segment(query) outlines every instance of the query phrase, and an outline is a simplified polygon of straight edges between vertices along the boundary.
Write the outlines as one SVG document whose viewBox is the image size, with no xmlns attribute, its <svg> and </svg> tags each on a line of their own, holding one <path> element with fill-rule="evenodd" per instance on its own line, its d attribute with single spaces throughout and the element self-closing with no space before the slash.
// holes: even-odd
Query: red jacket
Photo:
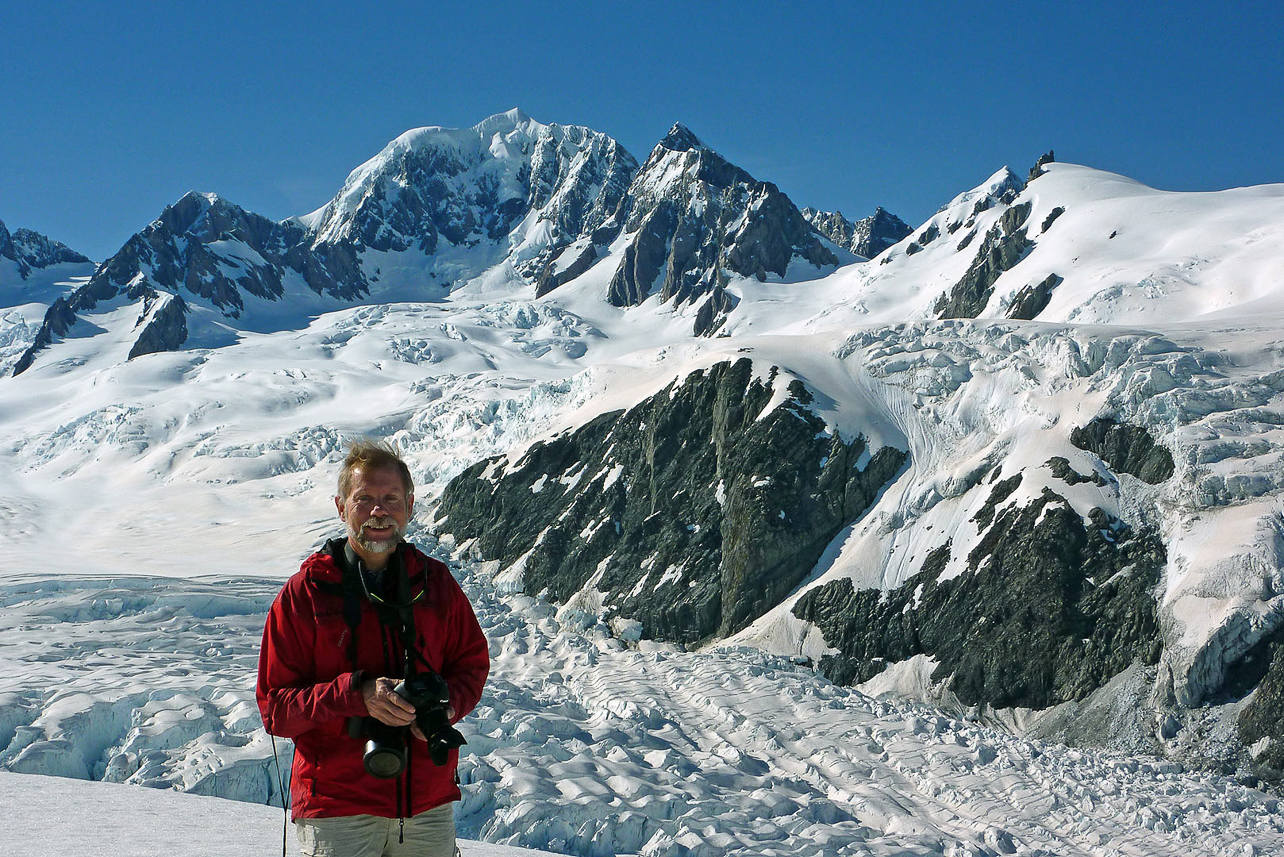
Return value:
<svg viewBox="0 0 1284 857">
<path fill-rule="evenodd" d="M 367 814 L 391 818 L 411 816 L 461 798 L 455 779 L 458 752 L 452 750 L 446 767 L 433 766 L 425 742 L 409 739 L 410 757 L 406 772 L 394 779 L 377 779 L 363 769 L 364 740 L 348 736 L 347 719 L 367 715 L 360 687 L 362 678 L 402 676 L 404 653 L 396 643 L 396 634 L 380 622 L 370 601 L 362 595 L 354 666 L 349 626 L 345 618 L 341 567 L 330 551 L 342 556 L 342 541 L 335 540 L 325 551 L 311 555 L 287 582 L 269 611 L 261 649 L 256 694 L 266 731 L 293 740 L 296 748 L 290 781 L 293 818 Z M 447 681 L 456 722 L 476 707 L 489 671 L 489 647 L 469 602 L 445 565 L 405 543 L 398 549 L 414 594 L 424 593 L 415 603 L 414 614 L 418 655 Z"/>
</svg>

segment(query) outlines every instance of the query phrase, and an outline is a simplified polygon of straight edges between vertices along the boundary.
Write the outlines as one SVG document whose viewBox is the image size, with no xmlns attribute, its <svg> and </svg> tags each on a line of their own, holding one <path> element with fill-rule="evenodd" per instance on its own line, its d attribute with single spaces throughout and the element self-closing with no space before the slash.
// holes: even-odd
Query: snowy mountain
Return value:
<svg viewBox="0 0 1284 857">
<path fill-rule="evenodd" d="M 406 300 L 439 300 L 469 282 L 494 281 L 502 290 L 541 297 L 598 267 L 612 273 L 606 299 L 620 307 L 641 304 L 655 291 L 660 301 L 692 306 L 696 333 L 713 334 L 736 303 L 723 287 L 730 275 L 807 279 L 840 264 L 789 199 L 770 183 L 758 182 L 700 142 L 688 129 L 676 124 L 641 166 L 612 138 L 579 126 L 543 125 L 515 109 L 463 130 L 427 127 L 405 133 L 352 173 L 334 199 L 316 212 L 275 223 L 211 194 L 188 193 L 137 234 L 68 300 L 50 309 L 40 332 L 15 366 L 15 375 L 28 370 L 40 352 L 87 324 L 102 327 L 126 344 L 126 356 L 226 344 L 239 332 L 289 329 L 308 316 L 338 307 Z"/>
<path fill-rule="evenodd" d="M 136 644 L 65 692 L 57 646 L 10 649 L 14 663 L 55 663 L 7 683 L 0 766 L 37 772 L 76 758 L 75 771 L 268 799 L 261 734 L 235 695 L 202 697 L 201 736 L 160 727 L 193 688 L 145 655 L 155 616 L 180 617 L 170 649 L 216 650 L 203 616 L 244 638 L 219 687 L 244 679 L 264 601 L 309 545 L 335 533 L 329 497 L 345 437 L 368 433 L 400 443 L 420 485 L 415 537 L 451 552 L 493 613 L 488 627 L 512 657 L 478 737 L 478 807 L 504 810 L 487 837 L 538 828 L 546 838 L 510 842 L 574 851 L 553 816 L 569 817 L 551 781 L 521 778 L 496 763 L 508 702 L 528 697 L 567 706 L 540 727 L 561 736 L 540 767 L 570 778 L 620 724 L 582 722 L 574 712 L 618 709 L 655 732 L 704 730 L 647 702 L 683 681 L 680 670 L 604 700 L 592 681 L 572 693 L 526 685 L 530 660 L 555 647 L 563 680 L 607 648 L 623 657 L 680 656 L 685 669 L 742 670 L 744 646 L 766 653 L 774 681 L 853 684 L 837 705 L 857 719 L 879 693 L 930 702 L 952 721 L 932 734 L 981 740 L 961 724 L 1178 760 L 1181 764 L 1278 784 L 1284 770 L 1284 514 L 1280 462 L 1284 452 L 1284 185 L 1199 194 L 1160 192 L 1115 174 L 1044 160 L 1026 181 L 1004 168 L 862 263 L 774 188 L 728 163 L 678 125 L 640 166 L 604 135 L 510 113 L 465 130 L 413 130 L 354 172 L 333 202 L 309 215 L 273 223 L 210 195 L 185 196 L 71 293 L 48 294 L 48 345 L 0 385 L 0 506 L 12 571 L 0 583 L 26 638 L 107 622 Z M 958 828 L 942 821 L 911 844 L 833 764 L 815 788 L 894 846 L 939 855 Z M 717 777 L 770 791 L 771 776 L 753 759 L 727 751 Z M 724 832 L 729 810 L 763 818 L 763 805 L 718 799 L 688 821 Z M 817 754 L 772 736 L 755 745 L 788 771 Z M 831 816 L 803 789 L 783 816 L 800 829 Z M 665 738 L 663 771 L 680 770 L 691 749 Z M 486 803 L 524 787 L 550 804 Z M 935 763 L 881 779 L 949 776 Z M 222 747 L 200 740 L 218 721 L 234 736 Z M 197 756 L 240 771 L 202 776 Z M 138 581 L 103 594 L 95 575 Z M 615 776 L 604 762 L 578 795 Z M 616 760 L 635 780 L 647 758 Z M 169 587 L 192 597 L 153 604 Z M 1152 838 L 1129 853 L 1165 853 Z M 737 708 L 730 691 L 708 710 Z M 711 699 L 712 677 L 690 692 Z"/>
<path fill-rule="evenodd" d="M 423 128 L 407 132 L 351 174 L 336 197 L 318 212 L 276 223 L 211 194 L 190 193 L 165 210 L 156 221 L 133 237 L 66 301 L 51 308 L 36 339 L 15 367 L 15 375 L 29 369 L 39 352 L 72 333 L 76 325 L 101 327 L 123 344 L 128 358 L 159 351 L 223 345 L 245 331 L 288 330 L 314 314 L 344 306 L 388 301 L 441 299 L 453 286 L 497 267 L 539 280 L 563 248 L 610 216 L 637 165 L 630 155 L 609 137 L 577 126 L 543 126 L 516 110 L 490 118 L 471 129 Z"/>
<path fill-rule="evenodd" d="M 11 233 L 0 220 L 0 376 L 7 375 L 39 334 L 44 316 L 54 302 L 69 295 L 87 280 L 95 268 L 94 263 L 59 242 L 33 231 L 20 228 Z"/>
<path fill-rule="evenodd" d="M 895 215 L 880 207 L 871 215 L 855 222 L 849 221 L 839 212 L 826 212 L 808 207 L 802 209 L 802 214 L 815 230 L 836 244 L 865 259 L 871 259 L 889 247 L 899 242 L 913 231 L 911 227 Z"/>
<path fill-rule="evenodd" d="M 89 263 L 88 259 L 59 242 L 28 229 L 19 229 L 11 234 L 4 223 L 0 220 L 0 260 L 7 260 L 12 263 L 17 275 L 24 280 L 30 278 L 34 269 L 43 269 L 62 264 L 78 264 Z"/>
<path fill-rule="evenodd" d="M 677 123 L 656 147 L 629 187 L 611 226 L 623 232 L 624 255 L 609 284 L 608 299 L 619 307 L 638 305 L 656 293 L 660 302 L 679 305 L 700 303 L 693 331 L 699 336 L 715 332 L 738 301 L 724 289 L 729 275 L 752 276 L 764 282 L 769 273 L 785 279 L 800 262 L 808 266 L 807 276 L 838 266 L 839 258 L 822 244 L 793 203 L 772 184 L 757 181 L 704 145 L 690 130 Z"/>
</svg>

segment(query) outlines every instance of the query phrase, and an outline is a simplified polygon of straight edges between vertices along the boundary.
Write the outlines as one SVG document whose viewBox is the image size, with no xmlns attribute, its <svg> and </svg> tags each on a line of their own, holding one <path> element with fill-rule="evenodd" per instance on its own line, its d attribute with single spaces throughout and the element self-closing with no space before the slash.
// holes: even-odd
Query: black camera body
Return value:
<svg viewBox="0 0 1284 857">
<path fill-rule="evenodd" d="M 414 706 L 416 723 L 428 742 L 430 758 L 436 766 L 445 766 L 448 762 L 449 751 L 466 743 L 464 736 L 451 726 L 446 710 L 449 704 L 449 689 L 444 679 L 434 672 L 416 674 L 404 679 L 394 688 L 394 692 Z M 396 727 L 385 724 L 370 716 L 350 718 L 348 725 L 349 736 L 367 739 L 363 762 L 368 773 L 376 778 L 387 779 L 399 776 L 406 766 L 406 748 L 408 727 Z"/>
</svg>

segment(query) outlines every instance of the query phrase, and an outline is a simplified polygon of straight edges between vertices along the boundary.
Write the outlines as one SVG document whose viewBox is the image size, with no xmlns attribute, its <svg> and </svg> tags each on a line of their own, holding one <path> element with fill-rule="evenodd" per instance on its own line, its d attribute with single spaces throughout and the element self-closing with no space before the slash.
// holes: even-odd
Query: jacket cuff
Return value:
<svg viewBox="0 0 1284 857">
<path fill-rule="evenodd" d="M 365 712 L 365 706 L 362 691 L 362 685 L 366 679 L 365 670 L 357 669 L 350 674 L 349 692 L 355 696 L 364 714 Z"/>
</svg>

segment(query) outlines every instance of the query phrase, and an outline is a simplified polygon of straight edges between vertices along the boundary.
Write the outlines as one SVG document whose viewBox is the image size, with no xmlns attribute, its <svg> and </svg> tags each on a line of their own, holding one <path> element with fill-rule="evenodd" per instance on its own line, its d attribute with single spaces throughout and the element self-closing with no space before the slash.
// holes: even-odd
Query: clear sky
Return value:
<svg viewBox="0 0 1284 857">
<path fill-rule="evenodd" d="M 1115 3 L 741 2 L 355 2 L 34 3 L 0 0 L 0 221 L 45 233 L 100 261 L 188 190 L 211 191 L 274 220 L 318 208 L 337 192 L 348 172 L 404 130 L 425 125 L 468 126 L 516 106 L 542 122 L 586 125 L 614 136 L 641 161 L 676 120 L 756 178 L 775 182 L 797 203 L 864 217 L 880 204 L 914 225 L 1006 163 L 1023 176 L 1040 154 L 1054 148 L 1058 159 L 1123 173 L 1160 189 L 1207 190 L 1284 180 L 1284 3 Z"/>
</svg>

